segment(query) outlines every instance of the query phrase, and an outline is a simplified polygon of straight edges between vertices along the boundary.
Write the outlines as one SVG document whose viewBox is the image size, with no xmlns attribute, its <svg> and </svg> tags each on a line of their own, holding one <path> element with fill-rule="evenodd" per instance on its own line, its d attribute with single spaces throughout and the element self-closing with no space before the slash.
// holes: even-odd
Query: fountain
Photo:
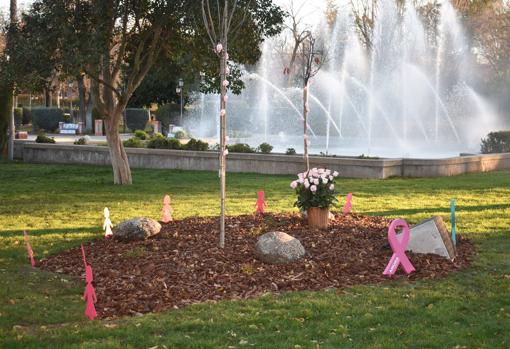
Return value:
<svg viewBox="0 0 510 349">
<path fill-rule="evenodd" d="M 476 68 L 458 15 L 448 0 L 441 1 L 437 27 L 432 30 L 425 27 L 424 22 L 414 7 L 409 4 L 402 10 L 391 0 L 379 2 L 371 42 L 371 50 L 362 45 L 352 17 L 347 11 L 340 12 L 334 23 L 317 23 L 316 36 L 327 46 L 328 60 L 311 82 L 310 110 L 311 152 L 351 156 L 366 155 L 384 157 L 410 157 L 421 158 L 454 156 L 461 152 L 478 152 L 480 139 L 490 131 L 498 129 L 501 125 L 495 110 L 477 90 L 472 71 Z M 240 96 L 230 96 L 228 129 L 231 141 L 247 143 L 254 146 L 267 141 L 280 152 L 290 147 L 302 152 L 302 93 L 299 84 L 291 85 L 282 71 L 288 62 L 281 43 L 288 33 L 282 33 L 280 37 L 264 41 L 260 62 L 255 67 L 245 67 L 243 77 L 246 87 Z M 200 95 L 188 126 L 197 137 L 215 137 L 218 108 L 217 95 Z"/>
</svg>

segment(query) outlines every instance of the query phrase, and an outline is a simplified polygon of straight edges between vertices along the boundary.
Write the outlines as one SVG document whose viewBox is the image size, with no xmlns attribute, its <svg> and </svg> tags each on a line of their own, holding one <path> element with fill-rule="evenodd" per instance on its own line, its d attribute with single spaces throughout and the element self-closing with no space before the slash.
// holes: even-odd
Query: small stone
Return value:
<svg viewBox="0 0 510 349">
<path fill-rule="evenodd" d="M 305 254 L 305 250 L 299 240 L 283 232 L 268 232 L 259 237 L 255 248 L 255 252 L 258 258 L 264 262 L 271 264 L 285 264 L 293 262 L 302 258 Z"/>
<path fill-rule="evenodd" d="M 114 239 L 125 242 L 143 240 L 153 236 L 159 234 L 161 227 L 160 223 L 152 219 L 143 217 L 141 218 L 136 218 L 122 222 L 115 227 L 113 231 L 113 235 Z"/>
</svg>

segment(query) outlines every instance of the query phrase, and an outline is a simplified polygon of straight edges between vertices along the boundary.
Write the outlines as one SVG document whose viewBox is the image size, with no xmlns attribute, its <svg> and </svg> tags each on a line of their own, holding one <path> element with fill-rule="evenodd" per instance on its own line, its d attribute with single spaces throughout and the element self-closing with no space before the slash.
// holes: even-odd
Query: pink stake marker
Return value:
<svg viewBox="0 0 510 349">
<path fill-rule="evenodd" d="M 171 202 L 170 196 L 169 195 L 165 195 L 163 202 L 162 214 L 162 218 L 161 221 L 166 224 L 173 220 L 172 216 L 173 212 L 173 208 L 170 206 Z"/>
<path fill-rule="evenodd" d="M 82 298 L 86 302 L 85 316 L 92 320 L 97 316 L 97 313 L 94 305 L 97 301 L 96 293 L 92 284 L 93 278 L 93 274 L 92 267 L 87 264 L 84 248 L 82 243 L 81 248 L 83 260 L 85 266 L 86 276 L 86 286 L 84 294 Z"/>
<path fill-rule="evenodd" d="M 346 215 L 350 213 L 351 212 L 352 202 L 352 198 L 353 194 L 349 192 L 346 198 L 346 202 L 343 207 L 343 215 Z"/>
<path fill-rule="evenodd" d="M 35 267 L 36 265 L 33 252 L 29 239 L 28 235 L 26 231 L 24 231 L 24 240 L 26 244 L 27 251 L 28 257 L 30 260 L 32 267 Z"/>
<path fill-rule="evenodd" d="M 388 264 L 383 273 L 384 275 L 391 276 L 395 274 L 397 270 L 399 265 L 401 264 L 405 272 L 408 274 L 416 270 L 415 269 L 406 255 L 405 250 L 407 246 L 409 241 L 410 233 L 409 227 L 406 221 L 402 219 L 397 219 L 392 221 L 389 227 L 388 232 L 388 239 L 391 247 L 393 251 L 393 254 Z M 401 235 L 401 241 L 399 241 L 396 235 L 395 228 L 401 227 L 403 232 Z"/>
<path fill-rule="evenodd" d="M 265 202 L 265 196 L 264 191 L 259 191 L 257 195 L 258 195 L 258 198 L 255 206 L 256 208 L 256 214 L 263 214 L 264 212 L 264 208 L 267 206 Z"/>
<path fill-rule="evenodd" d="M 92 267 L 88 264 L 86 267 L 86 286 L 84 294 L 82 300 L 86 301 L 85 316 L 92 320 L 97 316 L 97 313 L 94 305 L 97 301 L 96 293 L 92 285 L 93 277 Z"/>
</svg>

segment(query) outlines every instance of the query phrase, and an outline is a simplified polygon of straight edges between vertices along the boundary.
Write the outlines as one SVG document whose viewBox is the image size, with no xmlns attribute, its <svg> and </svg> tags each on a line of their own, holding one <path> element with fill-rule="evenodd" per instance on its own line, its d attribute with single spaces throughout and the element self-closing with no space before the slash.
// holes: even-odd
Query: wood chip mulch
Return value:
<svg viewBox="0 0 510 349">
<path fill-rule="evenodd" d="M 247 215 L 227 218 L 225 250 L 218 247 L 219 223 L 218 218 L 190 218 L 164 225 L 160 235 L 146 241 L 123 243 L 108 239 L 99 239 L 84 245 L 88 262 L 93 268 L 95 288 L 98 300 L 96 307 L 99 318 L 112 318 L 120 316 L 160 311 L 171 308 L 178 308 L 194 303 L 227 299 L 241 299 L 255 297 L 264 293 L 303 290 L 318 290 L 332 287 L 343 288 L 359 284 L 371 284 L 390 282 L 382 273 L 392 254 L 387 241 L 387 228 L 391 220 L 381 217 L 372 217 L 359 215 L 337 216 L 326 230 L 311 230 L 298 215 L 282 214 L 267 214 L 263 216 Z M 405 276 L 400 266 L 395 278 L 405 278 L 411 280 L 439 278 L 469 265 L 475 250 L 471 242 L 457 234 L 457 258 L 452 262 L 436 255 L 407 254 L 416 269 L 414 273 Z M 306 256 L 298 262 L 286 265 L 269 265 L 258 260 L 253 252 L 258 237 L 267 231 L 284 231 L 300 240 L 307 252 Z M 77 247 L 41 260 L 40 267 L 45 270 L 85 278 L 81 249 Z"/>
</svg>

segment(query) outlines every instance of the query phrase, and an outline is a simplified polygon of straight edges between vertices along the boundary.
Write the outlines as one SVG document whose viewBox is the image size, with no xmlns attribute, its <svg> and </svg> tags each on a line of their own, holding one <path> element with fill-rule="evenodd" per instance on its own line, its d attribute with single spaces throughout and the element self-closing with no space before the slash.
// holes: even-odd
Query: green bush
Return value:
<svg viewBox="0 0 510 349">
<path fill-rule="evenodd" d="M 210 148 L 209 147 L 208 143 L 192 138 L 193 139 L 190 139 L 188 143 L 183 146 L 183 149 L 187 150 L 200 151 L 206 151 Z"/>
<path fill-rule="evenodd" d="M 14 108 L 14 116 L 15 124 L 16 128 L 18 128 L 22 125 L 23 119 L 23 108 Z"/>
<path fill-rule="evenodd" d="M 146 125 L 149 120 L 149 112 L 147 109 L 139 108 L 126 108 L 126 126 L 131 130 L 144 130 Z"/>
<path fill-rule="evenodd" d="M 156 119 L 160 121 L 162 125 L 163 131 L 167 132 L 170 124 L 177 124 L 179 120 L 180 116 L 180 106 L 176 104 L 165 104 L 159 107 L 155 114 L 156 115 Z"/>
<path fill-rule="evenodd" d="M 255 149 L 251 148 L 248 144 L 242 143 L 236 143 L 238 144 L 228 145 L 227 147 L 228 151 L 232 153 L 255 153 Z"/>
<path fill-rule="evenodd" d="M 23 107 L 22 110 L 22 123 L 23 125 L 27 125 L 31 123 L 32 121 L 32 113 L 30 109 L 25 107 Z"/>
<path fill-rule="evenodd" d="M 32 122 L 35 130 L 43 130 L 47 131 L 54 132 L 59 128 L 59 122 L 64 121 L 64 116 L 62 110 L 57 108 L 51 108 L 42 107 L 38 108 L 32 108 Z"/>
<path fill-rule="evenodd" d="M 53 144 L 57 142 L 55 140 L 52 136 L 51 138 L 47 136 L 44 134 L 39 134 L 36 139 L 36 143 L 51 143 Z"/>
<path fill-rule="evenodd" d="M 178 140 L 174 138 L 167 138 L 162 135 L 158 133 L 150 139 L 147 145 L 148 148 L 157 149 L 182 149 L 183 147 L 179 140 Z"/>
<path fill-rule="evenodd" d="M 260 144 L 257 150 L 262 153 L 267 154 L 271 153 L 272 149 L 273 151 L 273 146 L 270 145 L 270 144 L 263 142 L 265 143 Z"/>
<path fill-rule="evenodd" d="M 125 147 L 134 148 L 141 148 L 143 147 L 143 143 L 142 142 L 139 138 L 135 137 L 133 137 L 129 139 L 123 142 L 123 143 Z"/>
<path fill-rule="evenodd" d="M 284 153 L 287 155 L 296 155 L 296 150 L 293 148 L 287 148 L 286 152 Z"/>
<path fill-rule="evenodd" d="M 74 141 L 74 145 L 88 145 L 90 142 L 90 138 L 87 134 L 86 136 L 82 137 L 79 138 Z"/>
<path fill-rule="evenodd" d="M 134 133 L 134 135 L 135 137 L 140 139 L 141 140 L 145 140 L 149 139 L 149 136 L 147 132 L 140 130 L 136 130 Z"/>
<path fill-rule="evenodd" d="M 481 152 L 485 154 L 492 153 L 499 153 L 510 152 L 510 131 L 499 131 L 497 132 L 490 132 L 486 138 L 482 139 L 481 144 Z"/>
<path fill-rule="evenodd" d="M 184 131 L 177 131 L 174 136 L 175 139 L 184 139 L 188 138 L 188 134 Z"/>
</svg>

